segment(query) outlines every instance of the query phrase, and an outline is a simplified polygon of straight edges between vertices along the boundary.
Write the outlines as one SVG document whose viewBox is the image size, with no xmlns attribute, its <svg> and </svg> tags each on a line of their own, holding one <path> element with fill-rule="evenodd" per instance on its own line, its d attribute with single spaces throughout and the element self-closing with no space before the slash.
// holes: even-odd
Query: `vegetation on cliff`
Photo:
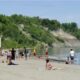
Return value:
<svg viewBox="0 0 80 80">
<path fill-rule="evenodd" d="M 64 43 L 64 42 L 65 41 L 60 38 L 56 37 L 50 33 L 52 32 L 50 31 L 56 31 L 60 29 L 63 29 L 64 31 L 69 33 L 75 36 L 79 39 L 80 39 L 80 30 L 75 22 L 69 23 L 60 23 L 60 22 L 56 20 L 42 19 L 38 17 L 30 17 L 21 15 L 13 14 L 15 15 L 8 16 L 4 15 L 0 15 L 0 33 L 2 36 L 2 47 L 6 48 L 19 47 L 24 47 L 24 46 L 28 47 L 32 47 L 44 44 L 49 44 L 47 45 L 52 46 L 52 43 L 56 42 L 56 41 Z"/>
</svg>

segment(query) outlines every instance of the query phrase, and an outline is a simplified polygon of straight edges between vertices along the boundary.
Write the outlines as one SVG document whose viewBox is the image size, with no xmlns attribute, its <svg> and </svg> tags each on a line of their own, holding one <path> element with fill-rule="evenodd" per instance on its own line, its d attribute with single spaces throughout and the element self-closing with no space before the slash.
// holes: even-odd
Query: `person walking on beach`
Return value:
<svg viewBox="0 0 80 80">
<path fill-rule="evenodd" d="M 24 52 L 22 48 L 20 48 L 19 51 L 19 59 L 23 59 L 24 53 L 23 55 Z"/>
<path fill-rule="evenodd" d="M 15 54 L 16 50 L 15 52 L 14 48 L 12 48 L 11 53 L 12 57 L 10 58 L 13 60 L 15 60 Z"/>
<path fill-rule="evenodd" d="M 17 47 L 16 52 L 15 56 L 17 60 L 19 57 L 19 49 Z"/>
<path fill-rule="evenodd" d="M 73 64 L 74 62 L 75 53 L 73 49 L 70 49 L 70 63 Z"/>
<path fill-rule="evenodd" d="M 30 58 L 31 54 L 31 50 L 29 48 L 28 51 L 27 57 Z"/>
<path fill-rule="evenodd" d="M 24 47 L 24 54 L 26 60 L 27 58 L 28 50 Z"/>
</svg>

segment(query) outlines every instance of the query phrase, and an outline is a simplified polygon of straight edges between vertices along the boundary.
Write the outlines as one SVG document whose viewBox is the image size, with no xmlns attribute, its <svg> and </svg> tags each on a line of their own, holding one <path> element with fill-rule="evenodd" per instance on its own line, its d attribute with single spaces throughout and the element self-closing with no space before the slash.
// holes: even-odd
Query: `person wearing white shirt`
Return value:
<svg viewBox="0 0 80 80">
<path fill-rule="evenodd" d="M 71 49 L 70 52 L 70 57 L 71 63 L 74 63 L 74 59 L 75 53 L 73 49 Z"/>
</svg>

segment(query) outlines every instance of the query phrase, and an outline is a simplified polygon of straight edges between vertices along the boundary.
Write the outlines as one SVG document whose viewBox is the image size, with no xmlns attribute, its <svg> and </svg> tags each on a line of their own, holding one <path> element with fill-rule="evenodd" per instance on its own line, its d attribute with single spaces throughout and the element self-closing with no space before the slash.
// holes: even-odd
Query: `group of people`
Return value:
<svg viewBox="0 0 80 80">
<path fill-rule="evenodd" d="M 75 51 L 72 49 L 70 49 L 70 52 L 68 56 L 67 57 L 66 64 L 74 64 L 75 55 Z M 57 69 L 54 67 L 55 66 L 51 64 L 49 59 L 47 57 L 46 60 L 46 69 L 48 70 Z"/>
<path fill-rule="evenodd" d="M 13 48 L 9 50 L 4 51 L 4 48 L 2 51 L 2 56 L 6 56 L 7 61 L 6 62 L 10 65 L 15 63 L 12 63 L 12 60 L 15 60 L 17 58 L 22 59 L 23 58 L 27 59 L 27 56 L 30 56 L 31 52 L 31 50 L 27 49 L 25 47 L 22 49 L 23 48 L 19 49 L 15 49 Z"/>
<path fill-rule="evenodd" d="M 16 51 L 13 47 L 11 50 L 6 51 L 7 57 L 7 61 L 8 65 L 16 65 L 11 61 L 14 60 L 16 59 L 14 58 L 19 58 L 17 57 L 22 58 L 24 57 L 26 61 L 27 59 L 27 57 L 30 56 L 31 52 L 31 50 L 29 50 L 24 47 L 23 49 L 20 49 L 19 52 L 17 48 Z M 74 63 L 75 53 L 73 49 L 70 49 L 70 53 L 67 58 L 66 63 L 67 64 L 71 63 L 72 65 Z M 54 68 L 54 67 L 50 62 L 48 58 L 48 49 L 47 47 L 45 51 L 46 63 L 46 69 L 50 70 Z M 33 52 L 33 56 L 36 56 L 37 58 L 36 54 L 36 50 L 34 48 Z M 3 53 L 5 52 L 2 52 L 2 55 L 5 55 Z M 29 51 L 30 51 L 30 52 L 29 53 Z"/>
<path fill-rule="evenodd" d="M 28 56 L 30 59 L 31 54 L 32 55 L 36 58 L 41 58 L 41 55 L 40 57 L 38 56 L 35 48 L 33 49 L 27 49 L 25 46 L 24 48 L 16 49 L 13 48 L 11 49 L 6 50 L 2 49 L 2 56 L 4 57 L 5 56 L 6 57 L 6 61 L 8 64 L 9 65 L 14 65 L 14 63 L 13 63 L 15 59 L 23 59 L 27 60 Z M 45 57 L 48 58 L 48 48 L 46 46 L 45 53 Z M 4 62 L 3 60 L 2 62 Z"/>
<path fill-rule="evenodd" d="M 2 49 L 2 56 L 6 56 L 7 58 L 6 63 L 7 61 L 8 65 L 10 65 L 15 64 L 11 61 L 14 60 L 15 60 L 15 51 L 13 47 L 12 50 L 4 51 Z"/>
</svg>

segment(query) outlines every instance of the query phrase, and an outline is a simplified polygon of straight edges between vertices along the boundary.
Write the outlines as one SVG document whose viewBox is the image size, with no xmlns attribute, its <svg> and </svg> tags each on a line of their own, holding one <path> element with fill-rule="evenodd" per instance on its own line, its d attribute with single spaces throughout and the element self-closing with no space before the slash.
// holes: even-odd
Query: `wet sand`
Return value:
<svg viewBox="0 0 80 80">
<path fill-rule="evenodd" d="M 62 63 L 50 62 L 52 63 L 55 68 L 56 66 L 56 70 L 46 70 L 45 67 L 45 60 L 37 59 L 28 59 L 27 61 L 25 60 L 17 60 L 16 63 L 20 64 L 18 65 L 8 65 L 5 63 L 1 63 L 1 60 L 0 63 L 0 80 L 80 80 L 80 65 L 74 65 Z"/>
</svg>

